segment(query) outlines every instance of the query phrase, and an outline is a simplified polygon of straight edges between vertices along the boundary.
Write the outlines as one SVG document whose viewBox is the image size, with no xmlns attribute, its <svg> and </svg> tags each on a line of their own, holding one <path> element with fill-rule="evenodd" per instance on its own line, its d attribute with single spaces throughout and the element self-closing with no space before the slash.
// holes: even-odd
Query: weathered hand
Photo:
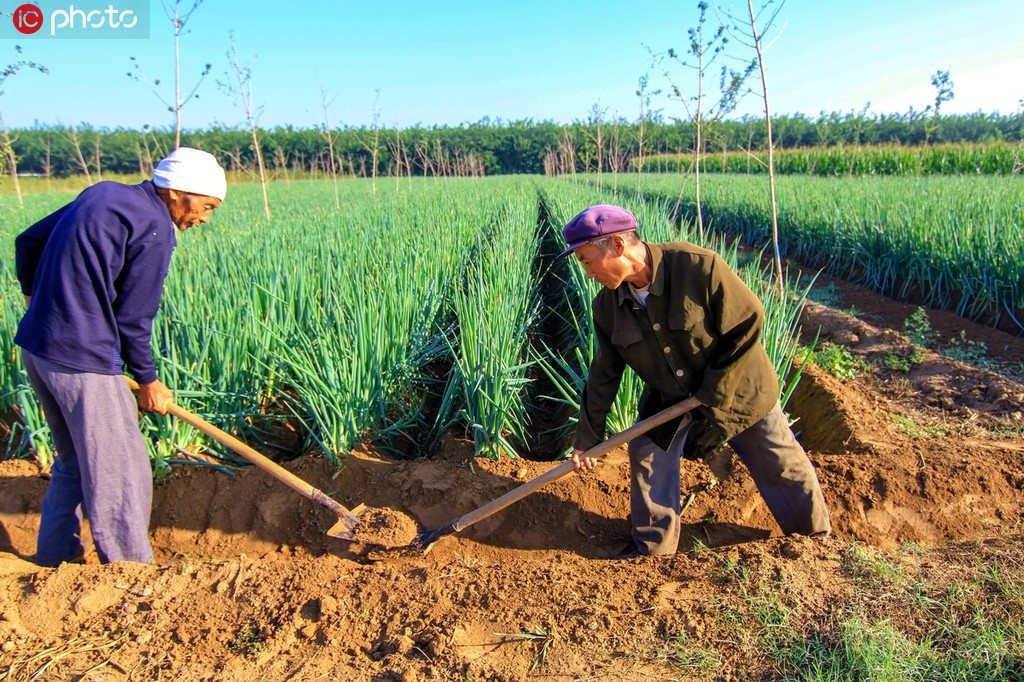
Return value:
<svg viewBox="0 0 1024 682">
<path fill-rule="evenodd" d="M 597 464 L 598 460 L 592 457 L 583 457 L 584 450 L 574 449 L 572 455 L 572 459 L 576 471 L 589 471 L 594 469 Z"/>
<path fill-rule="evenodd" d="M 148 412 L 152 412 L 165 415 L 170 405 L 174 400 L 173 393 L 159 380 L 154 381 L 140 386 L 138 393 L 138 402 L 141 409 Z"/>
</svg>

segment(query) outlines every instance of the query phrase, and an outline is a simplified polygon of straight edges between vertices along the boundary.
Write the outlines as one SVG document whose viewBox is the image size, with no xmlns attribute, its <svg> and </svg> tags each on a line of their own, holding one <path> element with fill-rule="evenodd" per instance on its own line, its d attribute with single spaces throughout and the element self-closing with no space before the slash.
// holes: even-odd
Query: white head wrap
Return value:
<svg viewBox="0 0 1024 682">
<path fill-rule="evenodd" d="M 179 147 L 162 159 L 153 170 L 153 181 L 156 186 L 196 194 L 214 197 L 223 200 L 226 193 L 226 180 L 224 170 L 210 153 L 195 148 Z"/>
</svg>

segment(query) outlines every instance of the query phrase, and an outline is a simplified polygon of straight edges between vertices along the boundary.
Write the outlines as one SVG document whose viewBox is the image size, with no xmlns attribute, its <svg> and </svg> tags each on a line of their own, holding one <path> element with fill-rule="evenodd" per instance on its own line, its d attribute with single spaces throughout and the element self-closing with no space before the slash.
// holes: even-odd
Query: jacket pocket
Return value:
<svg viewBox="0 0 1024 682">
<path fill-rule="evenodd" d="M 712 346 L 713 338 L 709 332 L 704 308 L 695 302 L 687 299 L 680 305 L 670 310 L 668 316 L 668 328 L 679 335 L 682 348 L 690 353 L 691 357 L 698 358 Z"/>
</svg>

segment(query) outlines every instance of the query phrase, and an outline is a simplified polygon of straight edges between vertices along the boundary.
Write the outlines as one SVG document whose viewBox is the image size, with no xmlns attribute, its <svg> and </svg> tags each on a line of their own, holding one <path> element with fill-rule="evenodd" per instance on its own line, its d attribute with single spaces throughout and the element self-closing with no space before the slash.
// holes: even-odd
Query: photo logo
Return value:
<svg viewBox="0 0 1024 682">
<path fill-rule="evenodd" d="M 33 4 L 26 4 L 20 6 L 13 12 L 13 24 L 16 30 L 23 34 L 30 35 L 36 33 L 42 26 L 44 22 L 43 14 L 39 7 Z"/>
<path fill-rule="evenodd" d="M 86 0 L 65 4 L 66 0 L 37 0 L 38 4 L 32 2 L 20 4 L 11 14 L 12 23 L 0 29 L 0 38 L 23 38 L 29 36 L 34 39 L 57 38 L 121 38 L 144 39 L 149 37 L 149 0 Z"/>
</svg>

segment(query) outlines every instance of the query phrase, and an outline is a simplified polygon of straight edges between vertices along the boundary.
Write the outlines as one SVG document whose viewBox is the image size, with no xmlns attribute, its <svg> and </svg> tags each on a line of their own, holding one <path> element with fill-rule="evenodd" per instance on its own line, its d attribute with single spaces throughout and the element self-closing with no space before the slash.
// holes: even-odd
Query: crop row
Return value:
<svg viewBox="0 0 1024 682">
<path fill-rule="evenodd" d="M 954 311 L 964 317 L 1017 331 L 1024 327 L 1024 177 L 841 178 L 781 177 L 777 179 L 780 237 L 783 255 L 864 285 L 887 296 Z M 742 238 L 759 249 L 771 241 L 771 217 L 766 178 L 731 175 L 702 176 L 702 212 L 715 230 Z M 634 186 L 646 197 L 680 202 L 683 215 L 693 215 L 693 176 L 648 175 Z"/>
<path fill-rule="evenodd" d="M 185 407 L 254 442 L 274 446 L 283 419 L 298 423 L 308 447 L 334 457 L 367 440 L 407 455 L 431 452 L 443 434 L 455 427 L 474 441 L 477 453 L 493 457 L 534 449 L 544 439 L 564 446 L 593 347 L 589 300 L 595 291 L 574 259 L 552 260 L 552 251 L 560 247 L 559 227 L 581 207 L 610 199 L 595 189 L 532 177 L 437 181 L 420 179 L 379 188 L 375 198 L 367 181 L 341 182 L 341 210 L 336 209 L 331 182 L 298 182 L 272 187 L 279 201 L 272 223 L 263 219 L 257 185 L 235 186 L 210 224 L 181 235 L 152 337 L 159 375 Z M 13 258 L 0 262 L 0 322 L 7 331 L 0 342 L 0 413 L 13 427 L 7 450 L 48 458 L 46 429 L 11 340 L 24 306 L 13 273 Z M 171 419 L 147 417 L 143 422 L 157 467 L 209 446 L 196 431 Z M 794 300 L 773 301 L 771 288 L 763 288 L 756 265 L 742 272 L 765 299 L 771 322 L 767 342 L 782 369 L 793 355 Z M 24 210 L 8 199 L 0 201 L 0 248 L 10 255 L 16 232 L 73 197 L 68 194 L 29 195 Z M 663 202 L 631 201 L 649 239 L 677 238 Z M 609 428 L 624 429 L 635 417 L 636 377 L 624 382 Z M 563 424 L 539 434 L 544 416 L 560 410 Z M 736 252 L 717 241 L 711 244 L 736 262 Z M 538 221 L 539 195 L 545 216 Z"/>
<path fill-rule="evenodd" d="M 856 176 L 987 175 L 1019 175 L 1024 172 L 1024 145 L 1015 142 L 972 143 L 914 146 L 892 145 L 864 146 L 843 146 L 779 149 L 774 152 L 775 171 L 782 174 L 796 174 L 835 177 Z M 763 150 L 733 150 L 702 155 L 701 172 L 755 174 L 767 173 L 767 153 Z M 658 154 L 630 159 L 630 170 L 641 169 L 646 172 L 677 173 L 691 173 L 695 165 L 693 154 Z"/>
</svg>

